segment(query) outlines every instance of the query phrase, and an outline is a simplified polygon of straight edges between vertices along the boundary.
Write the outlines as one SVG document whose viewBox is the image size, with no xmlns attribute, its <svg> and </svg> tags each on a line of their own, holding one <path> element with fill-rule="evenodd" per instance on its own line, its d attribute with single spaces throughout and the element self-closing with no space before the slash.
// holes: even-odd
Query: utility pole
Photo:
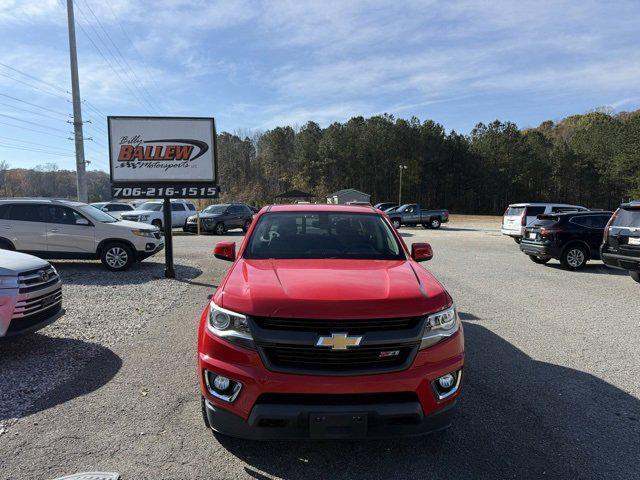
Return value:
<svg viewBox="0 0 640 480">
<path fill-rule="evenodd" d="M 399 177 L 399 189 L 398 204 L 399 206 L 403 204 L 401 202 L 402 182 L 402 172 L 408 168 L 406 165 L 401 165 L 403 164 L 399 165 L 399 172 L 400 170 Z"/>
<path fill-rule="evenodd" d="M 73 113 L 74 138 L 75 142 L 77 185 L 77 193 L 78 201 L 87 203 L 88 199 L 86 175 L 86 167 L 84 151 L 83 127 L 80 96 L 76 45 L 75 26 L 73 4 L 73 0 L 67 0 L 68 29 L 70 53 L 71 81 L 72 89 Z"/>
</svg>

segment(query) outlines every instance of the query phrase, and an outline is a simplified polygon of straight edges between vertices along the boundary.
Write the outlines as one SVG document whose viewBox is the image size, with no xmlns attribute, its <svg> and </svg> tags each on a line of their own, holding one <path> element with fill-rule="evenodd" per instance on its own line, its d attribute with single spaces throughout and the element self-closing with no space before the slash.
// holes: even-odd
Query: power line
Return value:
<svg viewBox="0 0 640 480">
<path fill-rule="evenodd" d="M 57 147 L 51 147 L 50 145 L 33 142 L 28 141 L 20 139 L 9 137 L 0 136 L 0 139 L 8 140 L 9 141 L 22 143 L 32 145 L 50 148 L 53 148 L 58 150 L 62 150 L 64 149 Z M 70 150 L 67 151 L 72 153 L 74 153 Z"/>
<path fill-rule="evenodd" d="M 8 118 L 12 120 L 21 122 L 37 126 L 43 128 L 64 133 L 68 133 L 66 132 L 68 131 L 59 129 L 38 123 L 25 120 L 13 116 L 0 113 L 0 116 Z"/>
<path fill-rule="evenodd" d="M 14 146 L 7 144 L 0 143 L 0 148 L 7 148 L 11 149 L 18 150 L 33 152 L 65 157 L 74 157 L 74 154 L 69 154 L 53 152 L 47 150 L 41 149 L 36 149 L 24 147 Z"/>
<path fill-rule="evenodd" d="M 65 94 L 69 94 L 66 90 L 56 85 L 41 79 L 30 74 L 22 71 L 16 68 L 1 62 L 0 61 L 0 65 L 6 68 L 16 72 L 22 75 L 37 81 L 46 85 Z"/>
<path fill-rule="evenodd" d="M 0 102 L 0 105 L 16 109 L 16 110 L 33 114 L 40 116 L 42 116 L 56 120 L 61 120 L 61 119 L 52 115 L 45 113 L 19 107 L 15 105 L 7 104 L 9 103 Z"/>
<path fill-rule="evenodd" d="M 59 135 L 53 134 L 48 132 L 27 127 L 21 125 L 17 125 L 5 122 L 0 122 L 0 124 L 5 125 L 12 127 L 30 131 L 59 138 L 65 138 L 66 140 L 66 137 L 62 137 Z"/>
<path fill-rule="evenodd" d="M 60 98 L 64 98 L 66 99 L 67 97 L 60 94 L 43 89 L 37 86 L 19 79 L 11 76 L 7 74 L 0 72 L 0 76 L 3 76 L 10 79 L 22 84 L 30 87 L 34 89 L 53 96 Z"/>
<path fill-rule="evenodd" d="M 69 114 L 62 112 L 56 111 L 56 110 L 41 106 L 42 105 L 35 104 L 6 94 L 0 93 L 0 96 L 2 96 L 31 106 L 39 108 L 43 110 L 58 114 L 66 117 Z"/>
<path fill-rule="evenodd" d="M 135 86 L 141 94 L 141 97 L 146 101 L 148 105 L 157 110 L 157 107 L 153 104 L 154 100 L 137 75 L 134 69 L 130 65 L 101 22 L 92 9 L 87 0 L 84 0 L 84 4 L 89 10 L 91 14 L 98 24 L 98 25 L 127 67 L 126 70 L 119 61 L 117 57 L 113 55 L 114 58 L 119 64 L 125 73 L 132 79 Z M 145 92 L 148 98 L 144 98 Z M 103 42 L 107 48 L 106 42 Z"/>
<path fill-rule="evenodd" d="M 107 116 L 96 107 L 92 105 L 87 99 L 83 100 L 83 103 L 87 103 L 85 104 L 92 110 L 98 114 L 105 117 Z"/>
</svg>

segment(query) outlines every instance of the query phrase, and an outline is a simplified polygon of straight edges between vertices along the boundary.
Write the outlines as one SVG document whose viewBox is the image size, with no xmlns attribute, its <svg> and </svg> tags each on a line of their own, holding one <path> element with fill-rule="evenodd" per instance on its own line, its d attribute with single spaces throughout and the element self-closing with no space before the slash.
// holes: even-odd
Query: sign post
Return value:
<svg viewBox="0 0 640 480">
<path fill-rule="evenodd" d="M 165 250 L 165 278 L 175 278 L 172 238 L 172 219 L 171 198 L 217 198 L 220 192 L 217 183 L 217 158 L 215 122 L 213 118 L 167 117 L 139 117 L 109 116 L 108 121 L 110 175 L 113 199 L 163 199 Z"/>
</svg>

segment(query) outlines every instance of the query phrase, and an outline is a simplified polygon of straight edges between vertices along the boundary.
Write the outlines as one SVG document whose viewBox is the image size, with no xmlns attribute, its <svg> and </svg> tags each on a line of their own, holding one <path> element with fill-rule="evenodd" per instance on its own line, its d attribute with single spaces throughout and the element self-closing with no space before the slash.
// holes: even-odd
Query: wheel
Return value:
<svg viewBox="0 0 640 480">
<path fill-rule="evenodd" d="M 399 219 L 394 218 L 394 219 L 391 220 L 392 225 L 395 229 L 399 229 L 401 225 L 401 223 Z"/>
<path fill-rule="evenodd" d="M 630 271 L 629 274 L 633 280 L 634 280 L 639 283 L 640 283 L 640 272 L 634 271 Z"/>
<path fill-rule="evenodd" d="M 106 268 L 113 271 L 123 271 L 128 269 L 134 261 L 134 256 L 133 252 L 129 246 L 123 243 L 110 243 L 103 248 L 101 254 L 101 261 Z"/>
<path fill-rule="evenodd" d="M 150 223 L 154 226 L 160 229 L 162 229 L 162 221 L 158 219 L 155 219 Z"/>
<path fill-rule="evenodd" d="M 203 418 L 204 423 L 206 427 L 210 429 L 211 427 L 206 412 L 205 398 L 201 396 L 201 407 Z"/>
<path fill-rule="evenodd" d="M 220 222 L 216 224 L 214 228 L 214 234 L 218 235 L 222 235 L 226 232 L 226 228 L 223 222 Z"/>
<path fill-rule="evenodd" d="M 514 241 L 518 244 L 522 243 L 521 242 L 521 238 L 519 237 L 513 237 Z"/>
<path fill-rule="evenodd" d="M 529 255 L 529 257 L 534 263 L 539 264 L 545 264 L 549 262 L 551 258 L 549 257 L 541 256 Z"/>
<path fill-rule="evenodd" d="M 2 239 L 0 239 L 0 249 L 9 250 L 13 251 L 14 250 L 15 250 L 14 246 L 9 241 Z"/>
<path fill-rule="evenodd" d="M 246 220 L 242 228 L 243 232 L 246 233 L 250 227 L 251 223 L 252 223 L 251 220 Z"/>
<path fill-rule="evenodd" d="M 573 270 L 578 270 L 584 267 L 587 261 L 587 253 L 584 247 L 577 245 L 572 245 L 565 249 L 562 255 L 560 260 L 563 266 L 568 269 Z"/>
<path fill-rule="evenodd" d="M 432 218 L 429 223 L 430 228 L 435 229 L 439 229 L 441 225 L 441 222 L 439 218 Z"/>
</svg>

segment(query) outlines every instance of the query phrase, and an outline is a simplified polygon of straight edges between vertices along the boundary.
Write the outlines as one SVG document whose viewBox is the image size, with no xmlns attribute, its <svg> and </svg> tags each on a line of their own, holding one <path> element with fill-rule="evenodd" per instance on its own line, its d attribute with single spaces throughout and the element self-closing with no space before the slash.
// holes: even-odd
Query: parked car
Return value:
<svg viewBox="0 0 640 480">
<path fill-rule="evenodd" d="M 604 239 L 601 249 L 601 256 L 605 265 L 617 268 L 625 269 L 635 281 L 640 283 L 640 201 L 634 201 L 628 203 L 622 204 L 612 217 L 604 232 Z"/>
<path fill-rule="evenodd" d="M 30 253 L 45 258 L 100 259 L 105 267 L 110 270 L 118 271 L 127 269 L 136 261 L 140 261 L 162 250 L 164 243 L 162 235 L 157 228 L 141 223 L 119 220 L 93 206 L 73 201 L 46 199 L 2 199 L 0 203 L 0 248 Z"/>
<path fill-rule="evenodd" d="M 528 255 L 534 263 L 545 264 L 551 259 L 558 259 L 565 268 L 572 270 L 577 270 L 583 268 L 589 260 L 599 260 L 604 229 L 611 217 L 612 212 L 598 211 L 570 212 L 538 215 L 537 220 L 525 228 L 525 233 L 520 244 L 521 251 Z"/>
<path fill-rule="evenodd" d="M 152 200 L 141 204 L 134 210 L 122 214 L 121 217 L 124 220 L 146 223 L 150 224 L 162 230 L 164 222 L 163 200 Z M 178 199 L 171 199 L 171 215 L 173 228 L 186 226 L 187 218 L 193 214 L 196 210 L 195 205 L 191 202 Z"/>
<path fill-rule="evenodd" d="M 369 202 L 361 201 L 349 201 L 344 203 L 346 204 L 344 205 L 357 206 L 366 206 L 371 207 L 371 205 Z"/>
<path fill-rule="evenodd" d="M 47 262 L 34 256 L 7 250 L 0 248 L 0 339 L 36 331 L 54 322 L 63 315 L 61 280 L 56 270 Z"/>
<path fill-rule="evenodd" d="M 107 213 L 116 218 L 121 219 L 122 212 L 129 212 L 134 210 L 133 205 L 127 203 L 119 202 L 98 202 L 89 204 Z"/>
<path fill-rule="evenodd" d="M 240 203 L 232 203 L 228 204 L 220 204 L 210 205 L 203 210 L 199 215 L 201 223 L 201 230 L 207 232 L 212 232 L 218 235 L 222 235 L 228 230 L 240 228 L 246 233 L 251 224 L 254 213 L 248 205 Z M 187 218 L 184 228 L 184 232 L 197 232 L 197 216 L 193 215 Z"/>
<path fill-rule="evenodd" d="M 393 226 L 397 229 L 403 226 L 415 226 L 419 224 L 426 228 L 439 229 L 441 224 L 449 221 L 449 214 L 448 210 L 430 210 L 424 209 L 418 204 L 405 204 L 390 212 L 386 212 L 390 219 Z"/>
<path fill-rule="evenodd" d="M 382 202 L 374 205 L 374 208 L 378 209 L 382 211 L 385 211 L 392 208 L 398 207 L 398 204 L 393 202 Z"/>
<path fill-rule="evenodd" d="M 509 205 L 504 213 L 501 231 L 502 234 L 512 237 L 519 244 L 524 234 L 525 228 L 533 222 L 534 222 L 538 215 L 553 213 L 558 213 L 568 211 L 588 211 L 588 208 L 575 205 L 556 203 L 518 203 Z"/>
<path fill-rule="evenodd" d="M 446 427 L 450 423 L 462 382 L 464 357 L 463 329 L 450 295 L 432 275 L 417 263 L 433 258 L 430 244 L 414 242 L 410 251 L 384 214 L 371 208 L 336 205 L 275 205 L 259 213 L 237 253 L 234 241 L 218 242 L 214 251 L 217 258 L 234 262 L 202 314 L 198 336 L 198 369 L 205 426 L 223 434 L 254 439 L 353 438 L 417 435 Z"/>
</svg>

